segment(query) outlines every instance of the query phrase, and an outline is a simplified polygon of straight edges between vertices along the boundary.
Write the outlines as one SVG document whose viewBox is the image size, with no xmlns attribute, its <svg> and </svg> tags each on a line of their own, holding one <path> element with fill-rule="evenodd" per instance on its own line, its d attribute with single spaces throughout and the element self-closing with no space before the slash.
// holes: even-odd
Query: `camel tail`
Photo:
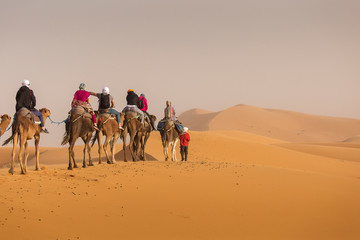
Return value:
<svg viewBox="0 0 360 240">
<path fill-rule="evenodd" d="M 2 145 L 3 146 L 4 146 L 13 141 L 15 134 L 19 132 L 19 124 L 13 123 L 12 128 L 12 135 L 7 139 L 6 139 Z"/>
<path fill-rule="evenodd" d="M 68 143 L 70 139 L 71 124 L 70 124 L 67 130 L 64 135 L 63 139 L 61 143 L 61 145 L 64 145 Z"/>
<path fill-rule="evenodd" d="M 91 147 L 93 147 L 98 137 L 99 133 L 99 131 L 96 131 L 96 132 L 92 138 L 90 144 L 91 142 Z"/>
</svg>

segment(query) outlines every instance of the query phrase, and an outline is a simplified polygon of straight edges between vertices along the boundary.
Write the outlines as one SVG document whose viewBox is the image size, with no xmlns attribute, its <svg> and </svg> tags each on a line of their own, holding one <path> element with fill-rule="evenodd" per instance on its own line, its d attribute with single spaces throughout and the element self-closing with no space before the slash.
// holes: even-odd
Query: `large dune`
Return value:
<svg viewBox="0 0 360 240">
<path fill-rule="evenodd" d="M 117 163 L 113 165 L 104 164 L 67 171 L 67 148 L 41 148 L 41 157 L 42 171 L 36 172 L 31 165 L 26 176 L 20 175 L 18 166 L 15 175 L 9 175 L 7 165 L 10 159 L 10 148 L 1 148 L 0 155 L 3 167 L 0 171 L 0 229 L 1 239 L 216 239 L 301 239 L 354 240 L 360 238 L 360 204 L 360 151 L 354 146 L 347 143 L 321 144 L 297 144 L 241 131 L 210 131 L 202 132 L 190 131 L 191 138 L 189 162 L 164 162 L 159 133 L 152 133 L 147 149 L 147 153 L 151 161 L 134 163 L 122 161 L 121 143 L 117 145 Z M 82 146 L 77 146 L 75 154 L 78 162 L 82 162 Z M 97 161 L 97 147 L 92 149 L 93 161 Z M 30 164 L 33 164 L 33 148 L 30 148 L 31 156 Z"/>
<path fill-rule="evenodd" d="M 332 117 L 321 116 L 306 114 L 290 111 L 271 109 L 266 109 L 252 106 L 242 105 L 238 105 L 216 113 L 198 109 L 194 109 L 183 113 L 178 117 L 182 122 L 191 129 L 197 131 L 232 130 L 236 130 L 248 132 L 277 139 L 293 142 L 335 142 L 344 140 L 360 134 L 360 120 L 356 119 L 351 119 Z"/>
</svg>

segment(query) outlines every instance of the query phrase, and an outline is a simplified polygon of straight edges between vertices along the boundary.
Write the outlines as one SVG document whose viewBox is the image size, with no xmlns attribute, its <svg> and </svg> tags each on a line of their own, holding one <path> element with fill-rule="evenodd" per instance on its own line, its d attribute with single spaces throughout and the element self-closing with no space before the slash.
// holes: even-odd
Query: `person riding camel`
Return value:
<svg viewBox="0 0 360 240">
<path fill-rule="evenodd" d="M 127 102 L 127 106 L 124 108 L 122 112 L 126 113 L 128 111 L 132 111 L 138 113 L 140 116 L 140 120 L 143 125 L 144 119 L 144 113 L 139 108 L 139 98 L 137 94 L 135 93 L 133 89 L 129 89 L 127 92 L 127 96 L 126 98 Z"/>
<path fill-rule="evenodd" d="M 175 111 L 173 106 L 172 105 L 171 101 L 166 101 L 166 108 L 164 110 L 164 118 L 167 120 L 171 120 L 175 122 L 177 121 L 175 114 Z"/>
<path fill-rule="evenodd" d="M 97 126 L 96 117 L 91 105 L 90 104 L 90 94 L 87 90 L 86 92 L 86 85 L 85 83 L 81 83 L 79 86 L 79 90 L 78 90 L 75 92 L 73 100 L 72 99 L 71 107 L 80 106 L 82 107 L 88 112 L 92 115 L 93 127 L 96 131 L 100 131 L 99 130 Z"/>
<path fill-rule="evenodd" d="M 119 129 L 123 129 L 121 125 L 121 122 L 120 113 L 116 110 L 113 108 L 115 107 L 114 100 L 113 96 L 109 93 L 110 91 L 108 87 L 104 87 L 102 90 L 102 93 L 98 93 L 90 92 L 90 95 L 95 96 L 99 99 L 99 104 L 98 109 L 99 113 L 107 113 L 116 115 L 116 119 L 119 125 Z"/>
<path fill-rule="evenodd" d="M 40 111 L 39 111 L 35 108 L 36 104 L 36 98 L 34 94 L 33 90 L 30 89 L 30 84 L 29 80 L 22 80 L 22 85 L 19 89 L 16 95 L 16 104 L 15 108 L 17 113 L 21 108 L 25 108 L 34 113 L 40 120 L 41 124 L 40 123 L 42 133 L 49 133 L 49 131 L 45 128 L 44 124 L 43 117 Z"/>
<path fill-rule="evenodd" d="M 172 105 L 171 101 L 166 101 L 166 107 L 164 110 L 164 118 L 160 121 L 159 121 L 157 129 L 159 130 L 159 131 L 163 129 L 165 121 L 173 121 L 176 127 L 176 129 L 180 134 L 183 130 L 183 127 L 181 122 L 180 121 L 176 119 L 175 112 L 175 110 L 173 106 Z"/>
<path fill-rule="evenodd" d="M 148 104 L 147 100 L 145 96 L 146 95 L 142 93 L 139 98 L 140 103 L 140 107 L 141 106 L 143 107 L 139 109 L 144 112 L 147 115 L 153 129 L 153 131 L 157 131 L 156 130 L 153 119 L 152 118 L 148 112 L 147 113 L 148 108 Z"/>
</svg>

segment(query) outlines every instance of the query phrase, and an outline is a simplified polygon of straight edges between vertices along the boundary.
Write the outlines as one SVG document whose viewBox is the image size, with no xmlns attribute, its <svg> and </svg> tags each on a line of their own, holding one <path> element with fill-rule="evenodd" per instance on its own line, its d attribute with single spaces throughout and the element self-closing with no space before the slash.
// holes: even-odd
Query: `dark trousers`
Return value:
<svg viewBox="0 0 360 240">
<path fill-rule="evenodd" d="M 180 150 L 182 161 L 187 161 L 188 151 L 188 146 L 180 146 Z"/>
</svg>

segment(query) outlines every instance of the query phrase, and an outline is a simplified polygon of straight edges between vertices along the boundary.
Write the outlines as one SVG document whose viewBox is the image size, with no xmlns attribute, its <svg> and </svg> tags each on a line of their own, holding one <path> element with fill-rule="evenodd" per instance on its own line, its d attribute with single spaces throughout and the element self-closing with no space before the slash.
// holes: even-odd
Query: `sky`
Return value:
<svg viewBox="0 0 360 240">
<path fill-rule="evenodd" d="M 89 91 L 100 92 L 103 86 L 109 87 L 117 109 L 121 110 L 126 104 L 126 89 L 133 88 L 137 94 L 145 93 L 149 103 L 149 112 L 162 119 L 166 100 L 172 101 L 178 115 L 195 107 L 216 112 L 241 103 L 260 107 L 281 109 L 320 115 L 354 118 L 360 118 L 359 102 L 360 76 L 360 2 L 355 0 L 117 0 L 31 0 L 0 0 L 0 79 L 2 87 L 0 114 L 14 114 L 16 93 L 23 79 L 28 79 L 37 98 L 37 108 L 46 107 L 52 111 L 52 120 L 61 121 L 66 118 L 72 98 L 80 83 L 86 83 Z M 58 146 L 65 126 L 46 123 L 51 135 L 42 136 L 41 146 Z M 97 99 L 91 98 L 92 105 L 97 108 Z"/>
</svg>

